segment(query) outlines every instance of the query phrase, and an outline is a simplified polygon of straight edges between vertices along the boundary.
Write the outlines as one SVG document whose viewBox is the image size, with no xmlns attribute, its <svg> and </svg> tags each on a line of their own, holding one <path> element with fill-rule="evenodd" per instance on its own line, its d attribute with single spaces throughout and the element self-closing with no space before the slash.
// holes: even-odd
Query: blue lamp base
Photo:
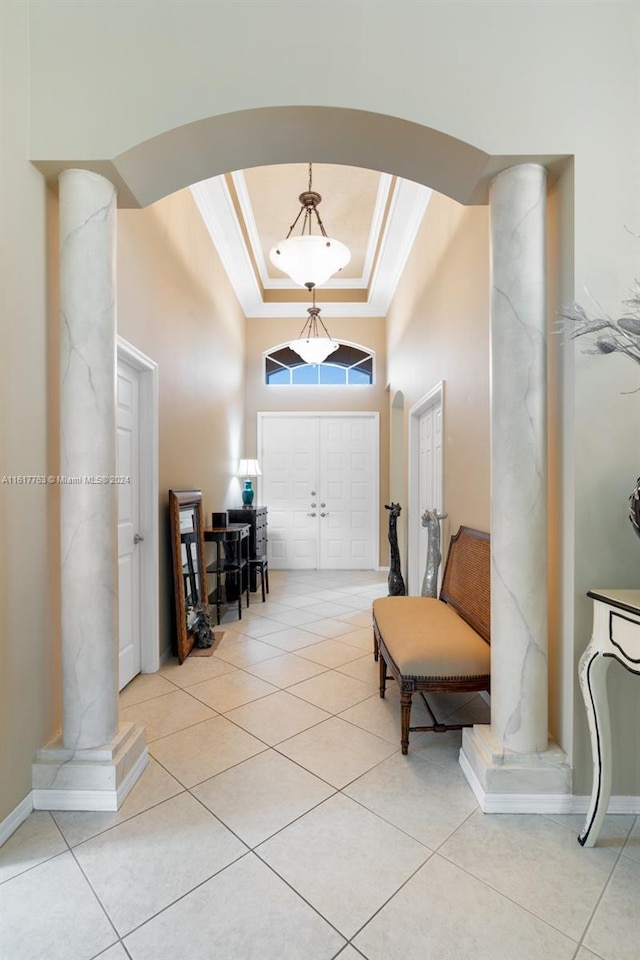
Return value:
<svg viewBox="0 0 640 960">
<path fill-rule="evenodd" d="M 244 487 L 242 491 L 242 501 L 245 506 L 249 506 L 253 503 L 254 495 L 254 491 L 252 485 L 252 481 L 246 478 Z"/>
</svg>

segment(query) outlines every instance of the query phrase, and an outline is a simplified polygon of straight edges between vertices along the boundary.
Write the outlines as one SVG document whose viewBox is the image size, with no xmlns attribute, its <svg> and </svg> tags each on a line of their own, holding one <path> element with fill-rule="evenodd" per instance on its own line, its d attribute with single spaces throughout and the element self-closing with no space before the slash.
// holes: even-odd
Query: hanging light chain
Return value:
<svg viewBox="0 0 640 960">
<path fill-rule="evenodd" d="M 297 216 L 293 223 L 290 227 L 286 239 L 289 239 L 301 216 L 304 211 L 304 216 L 301 234 L 304 235 L 306 231 L 311 236 L 312 218 L 314 213 L 322 236 L 326 237 L 328 236 L 317 209 L 317 205 L 321 202 L 322 198 L 320 194 L 312 190 L 312 164 L 309 162 L 309 183 L 308 190 L 300 195 L 299 199 L 301 206 Z"/>
<path fill-rule="evenodd" d="M 334 341 L 330 334 L 320 315 L 320 309 L 316 305 L 316 297 L 315 286 L 308 286 L 312 293 L 312 306 L 308 309 L 309 317 L 305 323 L 301 331 L 298 339 L 312 339 L 320 337 L 318 330 L 318 322 L 319 322 L 327 338 Z M 304 333 L 308 328 L 308 334 Z"/>
</svg>

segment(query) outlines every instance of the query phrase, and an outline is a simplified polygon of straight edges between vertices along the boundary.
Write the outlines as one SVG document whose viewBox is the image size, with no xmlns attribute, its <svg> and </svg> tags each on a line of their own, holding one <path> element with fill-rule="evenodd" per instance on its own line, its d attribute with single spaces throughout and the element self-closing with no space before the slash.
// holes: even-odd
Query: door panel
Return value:
<svg viewBox="0 0 640 960">
<path fill-rule="evenodd" d="M 269 555 L 273 568 L 306 569 L 370 569 L 376 566 L 377 479 L 378 463 L 374 453 L 377 448 L 377 418 L 319 415 L 296 417 L 264 415 L 262 422 L 262 456 L 264 500 L 269 509 Z"/>
<path fill-rule="evenodd" d="M 261 459 L 263 475 L 262 485 L 264 502 L 269 507 L 269 527 L 268 556 L 273 567 L 284 569 L 316 569 L 318 554 L 318 529 L 317 518 L 308 515 L 314 512 L 310 505 L 314 500 L 311 492 L 317 490 L 318 448 L 318 426 L 316 417 L 280 418 L 265 417 L 263 421 L 262 452 Z"/>
<path fill-rule="evenodd" d="M 130 478 L 130 482 L 118 484 L 118 584 L 119 606 L 119 689 L 123 688 L 141 670 L 141 591 L 139 546 L 134 543 L 134 536 L 139 528 L 140 471 L 139 464 L 139 374 L 121 359 L 118 363 L 116 404 L 116 433 L 117 475 Z"/>
</svg>

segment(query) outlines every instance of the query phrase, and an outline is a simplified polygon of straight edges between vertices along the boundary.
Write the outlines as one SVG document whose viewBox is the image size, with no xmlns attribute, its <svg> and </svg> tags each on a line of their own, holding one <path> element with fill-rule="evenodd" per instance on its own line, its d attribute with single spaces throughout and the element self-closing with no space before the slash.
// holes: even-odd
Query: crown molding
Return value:
<svg viewBox="0 0 640 960">
<path fill-rule="evenodd" d="M 423 185 L 382 174 L 380 180 L 365 259 L 364 277 L 346 280 L 332 279 L 322 289 L 335 291 L 335 300 L 322 302 L 322 312 L 325 317 L 377 317 L 386 315 L 433 191 Z M 291 282 L 285 279 L 269 279 L 245 182 L 241 172 L 235 172 L 232 177 L 251 250 L 249 251 L 225 177 L 220 176 L 192 185 L 190 189 L 202 218 L 235 292 L 245 316 L 261 318 L 300 318 L 305 311 L 299 302 L 264 302 L 264 290 L 291 289 Z M 340 290 L 365 289 L 369 292 L 365 302 L 341 302 Z M 385 221 L 385 213 L 391 192 L 389 211 Z M 258 278 L 252 263 L 257 264 Z"/>
</svg>

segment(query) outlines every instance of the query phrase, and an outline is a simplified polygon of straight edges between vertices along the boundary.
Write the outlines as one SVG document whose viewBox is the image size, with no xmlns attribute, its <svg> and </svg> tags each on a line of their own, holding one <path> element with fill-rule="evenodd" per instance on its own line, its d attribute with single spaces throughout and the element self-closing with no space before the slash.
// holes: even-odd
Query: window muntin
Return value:
<svg viewBox="0 0 640 960">
<path fill-rule="evenodd" d="M 266 353 L 264 381 L 266 385 L 340 385 L 344 386 L 363 385 L 371 385 L 374 381 L 374 354 L 355 344 L 341 343 L 338 349 L 330 355 L 330 360 L 317 365 L 306 364 L 299 356 L 286 345 Z"/>
</svg>

